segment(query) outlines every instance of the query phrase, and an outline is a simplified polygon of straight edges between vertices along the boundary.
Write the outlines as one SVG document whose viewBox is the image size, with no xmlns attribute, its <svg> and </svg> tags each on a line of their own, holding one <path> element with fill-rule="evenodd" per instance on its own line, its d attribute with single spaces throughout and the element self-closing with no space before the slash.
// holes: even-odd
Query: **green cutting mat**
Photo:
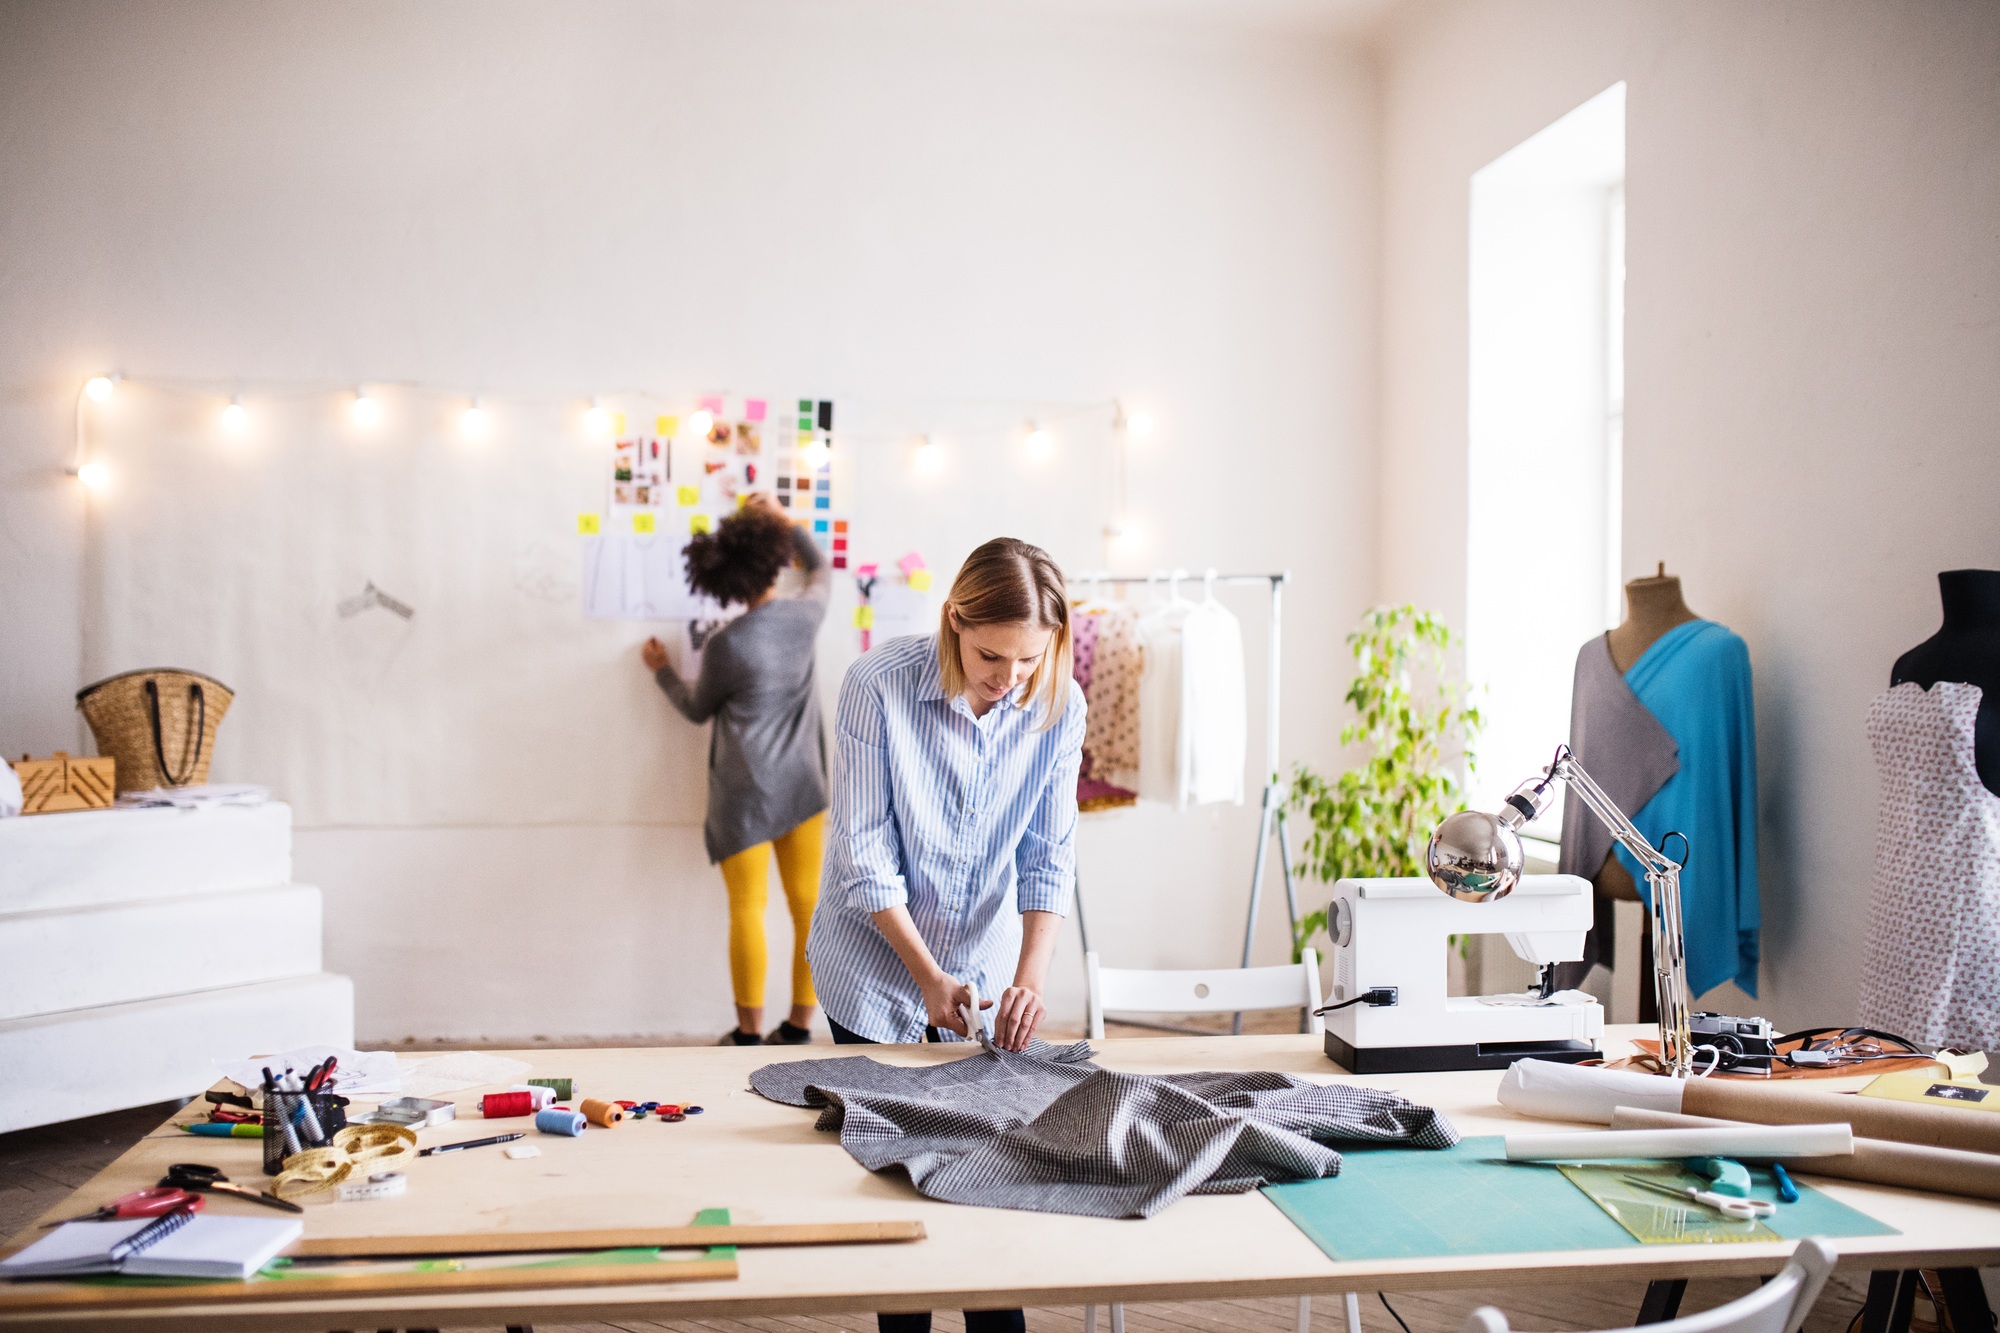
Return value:
<svg viewBox="0 0 2000 1333">
<path fill-rule="evenodd" d="M 1403 1148 L 1344 1147 L 1342 1173 L 1332 1178 L 1264 1187 L 1264 1194 L 1334 1260 L 1355 1260 L 1620 1248 L 1641 1244 L 1553 1166 L 1506 1162 L 1502 1137 L 1468 1138 L 1445 1152 Z M 1781 1204 L 1766 1224 L 1781 1237 L 1889 1235 L 1897 1231 L 1802 1184 L 1799 1203 Z M 1768 1172 L 1753 1169 L 1757 1197 L 1775 1198 Z"/>
</svg>

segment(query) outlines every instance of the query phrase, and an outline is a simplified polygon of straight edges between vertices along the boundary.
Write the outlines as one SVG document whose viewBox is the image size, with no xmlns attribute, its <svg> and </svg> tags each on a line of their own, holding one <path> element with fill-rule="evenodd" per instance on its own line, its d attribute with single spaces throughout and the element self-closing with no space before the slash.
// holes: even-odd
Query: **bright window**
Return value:
<svg viewBox="0 0 2000 1333">
<path fill-rule="evenodd" d="M 1490 810 L 1518 781 L 1539 771 L 1568 732 L 1572 678 L 1578 648 L 1616 623 L 1620 614 L 1625 88 L 1620 82 L 1473 174 L 1471 181 L 1467 668 L 1487 718 L 1470 793 L 1473 806 Z M 1536 832 L 1556 836 L 1560 805 Z"/>
</svg>

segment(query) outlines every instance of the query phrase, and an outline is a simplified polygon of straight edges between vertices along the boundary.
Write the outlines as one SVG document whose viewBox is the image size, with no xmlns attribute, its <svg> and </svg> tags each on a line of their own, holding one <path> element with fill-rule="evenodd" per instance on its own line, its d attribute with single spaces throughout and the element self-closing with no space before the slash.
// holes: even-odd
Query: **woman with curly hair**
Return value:
<svg viewBox="0 0 2000 1333">
<path fill-rule="evenodd" d="M 826 759 L 815 675 L 815 641 L 827 609 L 831 576 L 811 538 L 763 496 L 757 496 L 707 534 L 693 536 L 685 551 L 687 583 L 694 592 L 749 609 L 707 640 L 698 679 L 691 686 L 676 673 L 657 637 L 642 645 L 642 659 L 675 707 L 692 723 L 715 722 L 711 735 L 705 843 L 711 861 L 720 864 L 730 903 L 729 958 L 738 1024 L 719 1044 L 808 1043 L 816 999 L 805 950 L 821 875 L 827 794 Z M 794 930 L 790 1015 L 766 1037 L 761 1033 L 768 956 L 764 925 L 770 866 L 774 851 Z M 776 596 L 778 573 L 795 560 L 809 577 L 804 593 L 790 599 Z"/>
</svg>

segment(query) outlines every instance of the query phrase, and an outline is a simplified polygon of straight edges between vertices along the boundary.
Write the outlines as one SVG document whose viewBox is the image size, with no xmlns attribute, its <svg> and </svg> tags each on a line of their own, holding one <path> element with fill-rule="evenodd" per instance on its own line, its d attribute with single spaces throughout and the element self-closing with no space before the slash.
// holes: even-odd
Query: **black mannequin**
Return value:
<svg viewBox="0 0 2000 1333">
<path fill-rule="evenodd" d="M 1966 569 L 1938 574 L 1944 618 L 1940 632 L 1899 658 L 1892 669 L 1891 686 L 1913 681 L 1927 690 L 1941 680 L 1977 685 L 1984 692 L 1975 723 L 1975 760 L 1979 778 L 1988 790 L 2000 796 L 2000 571 Z"/>
</svg>

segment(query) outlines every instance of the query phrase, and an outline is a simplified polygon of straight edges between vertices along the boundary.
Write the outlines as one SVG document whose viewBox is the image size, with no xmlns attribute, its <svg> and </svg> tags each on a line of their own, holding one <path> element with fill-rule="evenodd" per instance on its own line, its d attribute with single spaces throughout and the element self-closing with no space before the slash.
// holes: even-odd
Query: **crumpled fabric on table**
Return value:
<svg viewBox="0 0 2000 1333">
<path fill-rule="evenodd" d="M 871 1171 L 902 1167 L 922 1195 L 950 1202 L 1114 1218 L 1151 1216 L 1188 1193 L 1242 1193 L 1266 1183 L 1335 1176 L 1342 1163 L 1335 1142 L 1404 1143 L 1417 1148 L 1447 1149 L 1460 1137 L 1443 1114 L 1389 1092 L 1349 1085 L 1319 1085 L 1281 1073 L 1221 1071 L 1155 1076 L 1108 1072 L 1090 1062 L 1087 1043 L 1058 1047 L 1035 1041 L 1025 1053 L 983 1053 L 924 1067 L 890 1066 L 862 1056 L 770 1064 L 751 1074 L 753 1091 L 788 1105 L 823 1108 L 816 1128 L 839 1132 L 846 1151 Z"/>
</svg>

